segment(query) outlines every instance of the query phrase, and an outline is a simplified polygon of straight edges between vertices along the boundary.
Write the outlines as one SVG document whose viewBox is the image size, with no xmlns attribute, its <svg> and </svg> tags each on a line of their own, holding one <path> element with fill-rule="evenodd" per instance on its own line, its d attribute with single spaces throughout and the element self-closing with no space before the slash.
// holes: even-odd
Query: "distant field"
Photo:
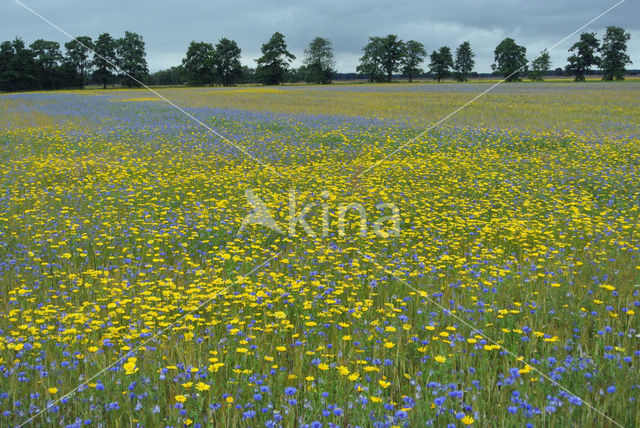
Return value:
<svg viewBox="0 0 640 428">
<path fill-rule="evenodd" d="M 0 426 L 332 426 L 640 426 L 640 327 L 635 310 L 640 310 L 640 82 L 556 82 L 504 84 L 422 136 L 424 130 L 492 84 L 410 84 L 158 89 L 162 94 L 229 140 L 224 141 L 146 90 L 84 90 L 0 95 Z M 281 231 L 246 221 L 249 214 L 261 211 L 249 194 L 259 197 Z M 298 225 L 291 234 L 288 221 L 308 204 L 306 219 L 315 237 Z M 340 221 L 340 207 L 355 203 L 367 219 L 362 225 L 354 205 Z M 392 234 L 391 205 L 398 208 L 400 232 Z"/>
</svg>

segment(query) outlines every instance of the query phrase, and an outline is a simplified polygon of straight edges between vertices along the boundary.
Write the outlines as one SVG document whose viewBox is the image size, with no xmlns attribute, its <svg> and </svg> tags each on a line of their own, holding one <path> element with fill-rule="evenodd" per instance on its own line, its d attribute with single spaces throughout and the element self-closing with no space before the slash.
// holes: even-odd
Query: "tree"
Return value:
<svg viewBox="0 0 640 428">
<path fill-rule="evenodd" d="M 185 71 L 183 65 L 178 65 L 165 70 L 160 70 L 154 73 L 150 74 L 148 78 L 149 84 L 154 85 L 181 85 L 185 83 L 188 79 Z"/>
<path fill-rule="evenodd" d="M 438 51 L 433 51 L 430 55 L 430 61 L 429 68 L 435 79 L 439 82 L 444 78 L 448 77 L 451 73 L 450 69 L 453 67 L 453 60 L 450 48 L 446 46 L 442 46 Z"/>
<path fill-rule="evenodd" d="M 471 72 L 474 66 L 475 62 L 473 58 L 475 57 L 475 53 L 471 50 L 470 43 L 466 41 L 460 44 L 456 50 L 456 55 L 454 65 L 455 76 L 456 80 L 461 81 L 467 81 L 467 77 Z"/>
<path fill-rule="evenodd" d="M 627 46 L 627 41 L 630 40 L 630 34 L 626 32 L 623 28 L 614 26 L 608 26 L 600 50 L 601 56 L 601 60 L 600 64 L 603 71 L 603 80 L 624 80 L 625 66 L 631 63 L 630 57 L 626 54 Z"/>
<path fill-rule="evenodd" d="M 6 41 L 0 44 L 0 90 L 13 91 L 37 89 L 37 83 L 36 77 L 37 73 L 33 52 L 29 49 L 21 39 L 17 38 L 12 41 Z"/>
<path fill-rule="evenodd" d="M 240 49 L 235 41 L 225 38 L 221 38 L 215 48 L 214 57 L 214 61 L 216 81 L 225 86 L 229 86 L 238 82 L 239 82 L 242 76 L 242 66 L 240 62 L 241 49 Z"/>
<path fill-rule="evenodd" d="M 541 52 L 539 56 L 534 59 L 531 63 L 531 70 L 529 74 L 529 78 L 533 81 L 543 81 L 542 76 L 548 73 L 551 65 L 550 56 L 546 49 Z"/>
<path fill-rule="evenodd" d="M 215 59 L 215 48 L 211 43 L 203 42 L 198 42 L 192 41 L 187 50 L 186 55 L 182 62 L 184 68 L 187 76 L 188 85 L 205 85 L 214 83 Z"/>
<path fill-rule="evenodd" d="M 98 36 L 94 46 L 94 53 L 93 64 L 95 69 L 93 75 L 95 80 L 103 85 L 105 90 L 107 85 L 113 83 L 114 77 L 114 72 L 116 69 L 116 41 L 107 33 L 103 33 Z"/>
<path fill-rule="evenodd" d="M 87 36 L 78 36 L 75 40 L 65 43 L 66 55 L 65 62 L 73 66 L 79 75 L 79 81 L 80 87 L 84 86 L 86 79 L 86 75 L 91 65 L 90 58 L 90 49 L 95 49 L 91 38 Z"/>
<path fill-rule="evenodd" d="M 41 39 L 37 39 L 29 46 L 35 58 L 35 62 L 38 75 L 37 79 L 42 89 L 51 89 L 59 86 L 59 70 L 60 64 L 63 58 L 60 52 L 60 46 L 58 42 L 45 40 Z"/>
<path fill-rule="evenodd" d="M 494 53 L 495 62 L 492 66 L 492 69 L 504 77 L 506 81 L 519 81 L 520 73 L 526 71 L 527 62 L 526 55 L 526 48 L 523 46 L 517 45 L 512 38 L 506 38 L 495 48 Z"/>
<path fill-rule="evenodd" d="M 280 32 L 275 32 L 267 43 L 263 44 L 261 48 L 262 56 L 256 60 L 257 64 L 256 74 L 261 82 L 266 85 L 277 85 L 284 82 L 290 61 L 294 60 L 295 56 L 287 50 L 287 46 L 283 36 Z"/>
<path fill-rule="evenodd" d="M 331 82 L 335 73 L 335 63 L 333 49 L 329 39 L 321 37 L 315 37 L 309 44 L 308 48 L 305 51 L 305 57 L 303 61 L 304 67 L 305 80 L 309 82 L 324 84 L 332 83 Z"/>
<path fill-rule="evenodd" d="M 121 71 L 121 79 L 128 87 L 137 86 L 148 76 L 148 69 L 146 59 L 145 44 L 141 35 L 133 32 L 125 31 L 125 36 L 117 40 L 116 45 L 116 49 L 118 64 Z"/>
<path fill-rule="evenodd" d="M 366 46 L 362 49 L 363 53 L 362 57 L 360 59 L 360 63 L 357 67 L 356 72 L 368 75 L 371 82 L 375 81 L 382 80 L 382 69 L 381 65 L 382 55 L 382 38 L 375 36 L 373 37 L 369 37 L 369 41 Z"/>
<path fill-rule="evenodd" d="M 574 76 L 574 81 L 585 81 L 585 75 L 589 73 L 591 66 L 599 66 L 600 60 L 596 54 L 599 49 L 599 43 L 596 37 L 595 33 L 585 33 L 580 34 L 580 39 L 569 50 L 569 52 L 577 52 L 566 59 L 570 62 L 566 67 L 566 74 Z"/>
<path fill-rule="evenodd" d="M 386 80 L 390 82 L 392 78 L 393 72 L 398 71 L 400 67 L 403 57 L 405 48 L 403 42 L 397 38 L 397 35 L 390 34 L 381 39 L 380 63 L 382 70 L 386 76 Z"/>
<path fill-rule="evenodd" d="M 423 44 L 414 40 L 409 40 L 404 45 L 404 51 L 402 61 L 402 73 L 407 76 L 410 82 L 412 82 L 414 76 L 418 76 L 423 72 L 419 65 L 424 61 L 427 54 Z"/>
</svg>

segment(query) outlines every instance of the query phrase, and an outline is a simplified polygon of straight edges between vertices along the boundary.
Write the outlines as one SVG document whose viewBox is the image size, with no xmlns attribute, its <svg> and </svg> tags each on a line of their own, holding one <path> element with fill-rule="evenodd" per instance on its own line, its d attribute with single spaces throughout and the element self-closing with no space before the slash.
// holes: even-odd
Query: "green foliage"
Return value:
<svg viewBox="0 0 640 428">
<path fill-rule="evenodd" d="M 369 76 L 370 81 L 391 81 L 393 72 L 398 71 L 402 63 L 405 51 L 404 43 L 394 35 L 390 34 L 384 37 L 369 37 L 369 42 L 363 49 L 363 55 L 360 59 L 360 63 L 357 68 L 357 72 Z"/>
<path fill-rule="evenodd" d="M 543 81 L 542 76 L 546 74 L 549 70 L 551 65 L 550 56 L 546 49 L 541 52 L 539 56 L 534 59 L 531 63 L 531 69 L 529 73 L 529 78 L 533 81 Z"/>
<path fill-rule="evenodd" d="M 37 70 L 39 87 L 43 89 L 53 89 L 58 87 L 59 81 L 59 68 L 63 58 L 60 52 L 60 46 L 58 42 L 40 39 L 38 39 L 29 46 L 33 53 Z"/>
<path fill-rule="evenodd" d="M 414 40 L 409 40 L 404 45 L 404 51 L 402 61 L 402 73 L 407 76 L 410 82 L 412 81 L 414 76 L 420 75 L 423 71 L 420 67 L 420 65 L 424 60 L 427 54 L 423 44 Z"/>
<path fill-rule="evenodd" d="M 452 56 L 450 48 L 446 46 L 442 46 L 438 51 L 433 51 L 430 56 L 430 60 L 429 69 L 434 78 L 439 82 L 443 79 L 447 77 L 451 74 L 451 69 L 454 65 Z"/>
<path fill-rule="evenodd" d="M 329 39 L 320 37 L 315 37 L 310 43 L 308 47 L 305 51 L 304 66 L 298 71 L 304 74 L 303 79 L 309 82 L 324 84 L 332 83 L 331 82 L 335 73 L 335 62 L 332 45 Z"/>
<path fill-rule="evenodd" d="M 187 50 L 185 58 L 181 61 L 187 76 L 188 85 L 204 85 L 211 84 L 215 81 L 214 72 L 215 50 L 213 45 L 204 41 L 200 42 L 192 41 Z"/>
<path fill-rule="evenodd" d="M 280 32 L 275 32 L 267 43 L 263 44 L 261 48 L 262 56 L 256 60 L 258 65 L 256 71 L 259 81 L 265 85 L 277 85 L 284 82 L 290 61 L 294 60 L 295 56 L 287 50 L 287 46 L 283 36 Z"/>
<path fill-rule="evenodd" d="M 20 38 L 16 38 L 12 42 L 6 41 L 0 45 L 0 89 L 7 91 L 16 91 L 33 89 L 37 89 L 37 74 L 36 65 L 33 52 L 25 46 L 24 42 Z"/>
<path fill-rule="evenodd" d="M 597 55 L 599 48 L 599 43 L 596 37 L 595 33 L 585 33 L 580 34 L 580 38 L 569 50 L 569 52 L 576 52 L 566 59 L 569 63 L 565 68 L 567 75 L 574 76 L 574 81 L 585 81 L 585 75 L 589 73 L 591 67 L 599 65 L 600 61 L 599 57 Z"/>
<path fill-rule="evenodd" d="M 235 41 L 225 38 L 221 38 L 215 48 L 213 60 L 214 60 L 214 67 L 215 81 L 225 86 L 229 86 L 237 83 L 241 80 L 242 74 L 242 66 L 240 62 L 241 49 L 240 49 Z"/>
<path fill-rule="evenodd" d="M 520 72 L 526 72 L 527 61 L 526 56 L 526 48 L 523 46 L 517 45 L 512 38 L 506 38 L 494 49 L 495 62 L 492 66 L 492 69 L 504 77 L 507 82 L 516 81 L 520 81 Z"/>
<path fill-rule="evenodd" d="M 369 42 L 362 50 L 363 54 L 360 59 L 360 63 L 357 67 L 356 71 L 367 76 L 371 82 L 382 80 L 381 61 L 382 39 L 383 38 L 375 36 L 373 37 L 369 37 Z"/>
<path fill-rule="evenodd" d="M 626 53 L 627 47 L 627 43 L 630 39 L 630 34 L 626 32 L 623 28 L 614 26 L 608 26 L 600 49 L 601 57 L 600 65 L 603 71 L 603 80 L 624 80 L 625 66 L 631 63 L 630 57 Z"/>
<path fill-rule="evenodd" d="M 79 86 L 83 87 L 85 83 L 88 72 L 91 66 L 91 62 L 90 57 L 91 53 L 89 49 L 94 49 L 94 45 L 92 39 L 87 36 L 78 36 L 75 40 L 65 43 L 66 54 L 65 63 L 70 65 L 75 68 L 79 78 Z"/>
<path fill-rule="evenodd" d="M 456 53 L 454 65 L 454 72 L 456 80 L 461 81 L 467 81 L 467 77 L 471 72 L 475 63 L 474 59 L 475 54 L 472 50 L 468 41 L 461 43 L 456 50 Z"/>
<path fill-rule="evenodd" d="M 94 53 L 93 64 L 94 68 L 93 77 L 96 81 L 103 85 L 105 89 L 108 84 L 113 84 L 115 77 L 114 72 L 116 69 L 116 63 L 117 59 L 116 54 L 116 41 L 107 33 L 103 33 L 98 36 L 94 46 Z"/>
<path fill-rule="evenodd" d="M 148 79 L 149 85 L 181 85 L 188 81 L 188 77 L 183 65 L 178 65 L 165 70 L 161 70 L 156 72 L 149 75 Z"/>
<path fill-rule="evenodd" d="M 401 65 L 403 59 L 405 48 L 403 42 L 397 38 L 397 35 L 390 34 L 381 39 L 381 48 L 380 61 L 382 69 L 386 76 L 386 80 L 390 82 L 394 71 L 398 71 Z"/>
<path fill-rule="evenodd" d="M 125 84 L 129 87 L 136 86 L 140 86 L 140 82 L 144 81 L 148 75 L 148 69 L 146 59 L 145 44 L 141 35 L 133 32 L 125 31 L 124 37 L 117 40 L 116 45 L 117 63 L 121 72 L 120 76 L 123 84 Z"/>
</svg>

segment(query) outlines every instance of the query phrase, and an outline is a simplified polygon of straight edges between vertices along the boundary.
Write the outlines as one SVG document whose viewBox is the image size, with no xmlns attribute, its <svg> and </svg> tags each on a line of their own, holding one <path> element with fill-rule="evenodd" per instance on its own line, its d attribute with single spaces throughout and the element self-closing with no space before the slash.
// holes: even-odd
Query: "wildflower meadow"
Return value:
<svg viewBox="0 0 640 428">
<path fill-rule="evenodd" d="M 640 425 L 640 271 L 640 80 L 622 82 L 577 84 L 564 82 L 504 84 L 435 128 L 430 126 L 487 87 L 487 83 L 410 84 L 158 89 L 184 111 L 180 111 L 145 89 L 0 94 L 0 426 L 194 427 L 367 426 L 631 427 Z"/>
</svg>

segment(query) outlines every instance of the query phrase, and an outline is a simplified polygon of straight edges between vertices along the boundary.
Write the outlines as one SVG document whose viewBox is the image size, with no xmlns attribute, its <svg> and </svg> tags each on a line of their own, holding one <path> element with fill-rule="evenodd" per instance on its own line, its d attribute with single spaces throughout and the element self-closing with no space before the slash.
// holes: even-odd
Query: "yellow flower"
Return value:
<svg viewBox="0 0 640 428">
<path fill-rule="evenodd" d="M 310 382 L 314 381 L 316 379 L 312 376 L 308 376 L 304 379 Z"/>
<path fill-rule="evenodd" d="M 52 394 L 56 394 L 58 391 L 59 390 L 55 387 L 49 387 L 48 390 L 49 393 Z"/>
<path fill-rule="evenodd" d="M 279 319 L 283 319 L 286 318 L 286 314 L 282 311 L 279 311 L 274 313 L 275 318 Z"/>
<path fill-rule="evenodd" d="M 474 421 L 474 420 L 471 416 L 467 415 L 464 416 L 464 417 L 459 420 L 465 425 L 469 425 L 473 423 Z"/>
<path fill-rule="evenodd" d="M 375 396 L 371 396 L 371 401 L 375 403 L 379 403 L 383 400 L 379 397 Z"/>
<path fill-rule="evenodd" d="M 278 346 L 277 345 L 276 350 L 280 352 L 284 352 L 286 351 L 286 347 L 284 346 Z"/>
<path fill-rule="evenodd" d="M 388 341 L 384 343 L 384 347 L 388 349 L 390 349 L 394 347 L 396 345 L 393 343 Z"/>
<path fill-rule="evenodd" d="M 232 404 L 234 402 L 234 398 L 232 396 L 228 396 L 225 401 L 227 402 L 225 403 Z"/>
<path fill-rule="evenodd" d="M 173 398 L 178 402 L 183 403 L 186 401 L 186 397 L 183 395 L 177 395 Z"/>
<path fill-rule="evenodd" d="M 67 253 L 63 253 L 62 256 L 63 258 L 68 260 L 69 259 L 73 256 L 70 253 L 66 252 Z"/>
<path fill-rule="evenodd" d="M 349 380 L 354 381 L 356 381 L 359 377 L 360 376 L 359 373 L 355 372 L 348 376 Z"/>
<path fill-rule="evenodd" d="M 193 421 L 190 419 L 188 418 L 183 421 L 184 425 L 188 426 L 192 424 Z"/>
<path fill-rule="evenodd" d="M 378 384 L 384 389 L 388 388 L 391 384 L 390 382 L 384 380 L 380 380 L 379 379 Z"/>
<path fill-rule="evenodd" d="M 246 348 L 237 348 L 236 351 L 238 353 L 247 353 L 248 351 L 248 349 Z"/>
<path fill-rule="evenodd" d="M 207 384 L 203 382 L 199 382 L 196 386 L 196 389 L 200 391 L 206 391 L 210 390 L 210 385 Z"/>
<path fill-rule="evenodd" d="M 434 358 L 436 362 L 440 363 L 444 363 L 446 361 L 446 357 L 439 355 L 438 356 L 434 356 L 436 357 Z"/>
<path fill-rule="evenodd" d="M 317 368 L 323 371 L 325 371 L 329 369 L 329 367 L 328 365 L 324 363 L 319 363 L 317 367 L 319 367 Z"/>
<path fill-rule="evenodd" d="M 136 368 L 136 363 L 137 359 L 134 357 L 130 357 L 124 365 L 123 363 L 123 367 L 124 369 L 126 374 L 129 375 L 136 373 L 138 370 L 137 366 Z"/>
</svg>

